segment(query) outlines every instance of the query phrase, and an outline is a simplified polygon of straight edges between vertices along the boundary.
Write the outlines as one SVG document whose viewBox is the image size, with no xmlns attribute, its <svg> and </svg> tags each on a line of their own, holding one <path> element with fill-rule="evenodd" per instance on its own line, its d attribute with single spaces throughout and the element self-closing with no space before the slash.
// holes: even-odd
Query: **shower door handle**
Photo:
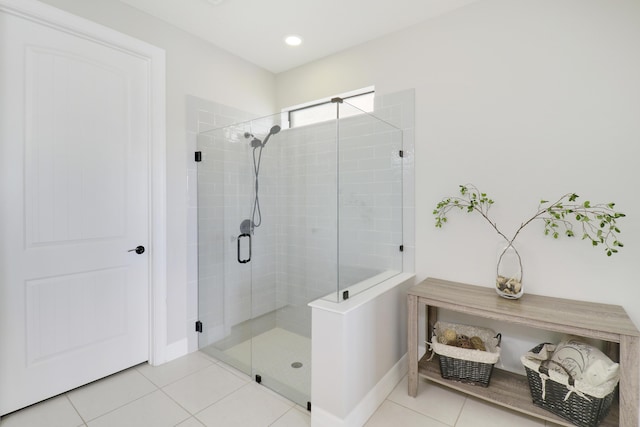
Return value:
<svg viewBox="0 0 640 427">
<path fill-rule="evenodd" d="M 237 261 L 242 264 L 247 263 L 251 260 L 251 254 L 252 246 L 251 235 L 248 233 L 243 233 L 238 236 L 237 241 Z M 246 237 L 250 240 L 248 240 L 249 246 L 249 251 L 248 258 L 246 259 L 241 259 L 241 239 Z"/>
</svg>

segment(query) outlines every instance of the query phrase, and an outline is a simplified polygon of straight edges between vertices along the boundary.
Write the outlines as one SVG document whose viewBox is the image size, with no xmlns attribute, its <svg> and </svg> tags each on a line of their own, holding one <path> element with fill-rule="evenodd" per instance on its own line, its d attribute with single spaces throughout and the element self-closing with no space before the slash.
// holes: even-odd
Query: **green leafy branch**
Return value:
<svg viewBox="0 0 640 427">
<path fill-rule="evenodd" d="M 579 196 L 574 193 L 567 193 L 551 204 L 548 200 L 541 200 L 536 213 L 530 218 L 522 223 L 511 238 L 500 231 L 495 222 L 489 216 L 489 209 L 495 202 L 471 184 L 459 186 L 460 196 L 446 198 L 437 204 L 433 213 L 436 218 L 435 226 L 441 228 L 447 221 L 447 215 L 453 209 L 464 210 L 469 213 L 476 212 L 486 219 L 499 235 L 511 245 L 524 227 L 535 220 L 540 220 L 544 222 L 544 234 L 549 235 L 556 239 L 563 235 L 570 237 L 575 237 L 574 221 L 582 233 L 582 239 L 591 241 L 592 246 L 604 245 L 606 256 L 618 253 L 618 249 L 624 246 L 618 238 L 620 230 L 616 221 L 626 215 L 614 210 L 615 203 L 599 204 L 593 204 L 589 201 L 577 202 Z"/>
</svg>

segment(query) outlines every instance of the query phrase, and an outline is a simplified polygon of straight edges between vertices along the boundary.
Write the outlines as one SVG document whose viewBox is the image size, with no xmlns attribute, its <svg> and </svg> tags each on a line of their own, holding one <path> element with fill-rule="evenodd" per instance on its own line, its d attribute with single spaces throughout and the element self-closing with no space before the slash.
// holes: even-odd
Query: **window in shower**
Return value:
<svg viewBox="0 0 640 427">
<path fill-rule="evenodd" d="M 335 104 L 331 102 L 331 98 L 326 98 L 309 103 L 285 109 L 285 115 L 288 119 L 289 124 L 289 128 L 292 128 L 314 124 L 336 119 L 336 109 Z M 341 114 L 342 118 L 374 111 L 374 101 L 375 91 L 370 87 L 338 96 L 355 108 L 345 109 Z"/>
</svg>

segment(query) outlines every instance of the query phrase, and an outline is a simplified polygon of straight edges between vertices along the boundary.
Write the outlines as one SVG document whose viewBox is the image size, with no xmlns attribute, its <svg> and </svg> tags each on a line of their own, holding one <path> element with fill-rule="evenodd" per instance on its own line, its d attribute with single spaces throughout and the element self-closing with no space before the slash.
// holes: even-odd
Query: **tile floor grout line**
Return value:
<svg viewBox="0 0 640 427">
<path fill-rule="evenodd" d="M 235 375 L 238 379 L 245 380 L 237 375 L 221 366 L 217 364 L 212 364 L 207 366 L 190 373 L 179 379 L 171 382 L 161 387 L 157 388 L 161 390 L 171 398 L 171 396 L 163 389 L 170 386 L 182 380 L 184 380 L 190 377 L 200 373 L 206 369 L 208 369 L 215 365 L 220 368 L 225 370 L 227 373 Z M 250 377 L 248 377 L 246 383 L 252 383 Z"/>
<path fill-rule="evenodd" d="M 54 396 L 50 397 L 27 406 L 0 417 L 0 423 L 2 418 L 6 418 L 6 416 L 26 410 L 29 408 L 34 407 L 57 398 L 64 396 L 70 404 L 81 420 L 84 425 L 87 426 L 89 421 L 93 421 L 100 417 L 127 405 L 132 402 L 150 394 L 159 389 L 158 386 L 143 375 L 143 377 L 149 381 L 157 389 L 140 396 L 133 400 L 121 405 L 98 416 L 87 420 L 82 416 L 74 404 L 69 394 L 80 390 L 84 388 L 87 388 L 93 384 L 96 384 L 129 370 L 133 370 L 137 371 L 137 366 L 142 365 L 139 364 L 109 375 L 79 386 L 67 391 Z"/>
<path fill-rule="evenodd" d="M 161 389 L 159 387 L 143 374 L 137 370 L 137 366 L 141 365 L 137 365 L 133 367 L 135 371 L 152 384 L 155 389 L 141 395 L 136 398 L 125 403 L 104 413 L 90 419 L 86 420 L 82 419 L 88 427 L 88 423 L 97 419 L 105 415 L 115 411 L 128 405 L 149 395 Z M 71 400 L 70 396 L 68 400 Z M 125 371 L 120 371 L 123 372 Z M 100 381 L 102 380 L 97 380 Z"/>
<path fill-rule="evenodd" d="M 282 401 L 282 400 L 286 401 L 286 403 L 289 407 L 290 408 L 294 408 L 297 406 L 303 407 L 294 402 L 283 395 L 272 389 L 262 384 L 258 383 L 255 384 L 258 386 L 258 389 L 270 395 L 274 398 Z"/>
<path fill-rule="evenodd" d="M 455 427 L 455 424 L 451 425 L 449 425 L 444 422 L 429 415 L 427 415 L 407 406 L 404 405 L 398 402 L 392 400 L 386 397 L 385 401 L 387 401 L 403 408 L 422 416 L 428 418 L 437 422 L 445 425 L 449 427 Z M 376 413 L 380 407 L 382 404 L 376 409 Z M 375 412 L 371 415 L 372 418 L 375 413 Z"/>
<path fill-rule="evenodd" d="M 189 413 L 191 417 L 196 417 L 196 415 L 200 413 L 230 396 L 232 394 L 238 391 L 252 382 L 249 382 L 244 384 L 238 388 L 231 391 L 225 395 L 201 409 L 193 413 L 186 408 L 174 399 L 162 388 L 159 390 L 161 391 L 174 402 L 188 413 Z M 205 424 L 202 423 L 199 418 L 198 420 L 201 424 Z"/>
<path fill-rule="evenodd" d="M 162 386 L 157 384 L 150 378 L 142 372 L 137 369 L 137 367 L 136 366 L 136 370 L 155 386 L 159 389 L 165 387 L 181 380 L 200 371 L 208 368 L 212 366 L 213 365 L 217 365 L 217 364 L 213 362 L 208 365 L 201 368 L 199 368 L 192 372 L 190 372 L 166 384 L 162 385 Z M 148 365 L 151 366 L 149 367 L 156 368 L 156 367 L 152 365 Z M 168 363 L 172 363 L 170 362 L 165 362 Z M 158 366 L 162 366 L 164 365 L 160 365 Z M 209 362 L 211 362 L 210 359 Z"/>
<path fill-rule="evenodd" d="M 291 407 L 275 420 L 266 427 L 271 426 L 276 423 L 276 422 L 282 418 L 292 410 L 295 410 L 295 407 Z"/>
<path fill-rule="evenodd" d="M 469 398 L 468 397 L 465 397 L 464 401 L 457 416 L 455 421 L 453 425 L 453 427 L 456 427 L 459 421 L 463 411 L 467 403 Z"/>
<path fill-rule="evenodd" d="M 191 417 L 195 417 L 195 414 L 190 411 L 177 401 L 171 396 L 162 388 L 158 389 L 172 401 L 178 405 L 181 408 L 186 411 L 189 415 L 189 416 L 187 419 Z M 184 420 L 180 421 L 182 422 L 186 421 Z"/>
<path fill-rule="evenodd" d="M 249 376 L 236 368 L 229 365 L 223 361 L 216 359 L 212 356 L 206 355 L 213 359 L 219 367 L 241 379 L 247 382 L 245 384 L 207 407 L 207 408 L 219 402 L 230 395 L 238 391 L 242 388 L 250 384 L 258 384 Z M 268 387 L 262 386 L 265 392 L 272 394 L 276 398 L 286 400 L 288 404 L 290 404 L 289 408 L 280 418 L 291 410 L 295 410 L 298 406 L 301 410 L 305 410 L 304 406 L 300 405 L 284 396 L 271 389 Z M 197 413 L 199 413 L 205 410 L 205 408 Z"/>
<path fill-rule="evenodd" d="M 271 426 L 278 422 L 281 418 L 285 417 L 289 412 L 293 411 L 297 411 L 299 409 L 296 409 L 296 405 L 295 405 L 291 407 L 281 415 L 277 418 L 270 424 L 267 425 L 267 427 Z"/>
<path fill-rule="evenodd" d="M 199 425 L 199 427 L 208 427 L 199 420 L 199 419 L 192 415 L 188 418 L 179 422 L 172 427 L 177 427 L 181 424 L 188 420 L 193 418 Z"/>
<path fill-rule="evenodd" d="M 254 381 L 251 376 L 251 375 L 246 374 L 240 370 L 230 365 L 229 365 L 222 361 L 219 361 L 216 365 L 223 369 L 227 372 L 234 375 L 238 378 L 245 380 L 248 382 L 252 382 Z"/>
<path fill-rule="evenodd" d="M 240 342 L 223 351 L 228 356 L 236 352 L 236 356 L 243 360 L 243 356 L 238 356 L 238 351 L 242 355 L 253 354 L 253 352 L 259 348 L 267 354 L 271 356 L 275 355 L 273 349 L 278 348 L 275 353 L 279 353 L 276 363 L 267 363 L 267 365 L 262 365 L 258 364 L 257 371 L 264 371 L 265 375 L 281 379 L 279 380 L 286 388 L 291 388 L 297 393 L 305 394 L 304 390 L 310 390 L 310 372 L 308 372 L 308 366 L 310 366 L 310 351 L 298 351 L 292 349 L 299 348 L 301 341 L 305 341 L 305 348 L 309 347 L 308 344 L 309 338 L 291 332 L 278 327 L 276 327 L 251 338 Z M 271 346 L 267 342 L 277 341 L 283 337 L 282 334 L 295 336 L 292 342 L 294 343 L 293 347 L 287 346 Z M 305 362 L 302 371 L 290 370 L 288 363 L 282 364 L 282 356 L 298 362 L 300 358 Z M 219 365 L 225 367 L 226 363 L 218 359 Z M 209 354 L 205 351 L 201 350 L 210 357 L 215 358 L 215 356 Z M 289 378 L 289 373 L 296 373 Z M 241 349 L 249 344 L 249 348 Z M 292 343 L 288 339 L 287 343 Z"/>
<path fill-rule="evenodd" d="M 366 426 L 367 424 L 374 416 L 380 409 L 384 403 L 387 402 L 396 403 L 391 401 L 387 398 L 386 398 L 376 407 L 375 411 L 373 411 L 365 421 L 362 426 Z"/>
<path fill-rule="evenodd" d="M 65 392 L 64 395 L 69 403 L 75 411 L 82 421 L 85 426 L 87 426 L 87 422 L 80 412 L 78 410 L 71 399 L 68 394 L 68 392 Z"/>
<path fill-rule="evenodd" d="M 160 391 L 160 390 L 156 385 L 156 390 L 153 390 L 123 404 L 104 413 L 100 415 L 85 421 L 85 424 L 88 425 L 88 423 L 96 420 L 106 415 L 114 412 L 120 409 L 146 397 L 158 391 Z"/>
</svg>

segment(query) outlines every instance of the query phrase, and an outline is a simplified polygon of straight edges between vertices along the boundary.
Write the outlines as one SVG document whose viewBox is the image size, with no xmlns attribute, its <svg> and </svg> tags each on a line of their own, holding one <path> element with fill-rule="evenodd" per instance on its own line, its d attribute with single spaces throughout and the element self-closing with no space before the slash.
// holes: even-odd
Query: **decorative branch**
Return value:
<svg viewBox="0 0 640 427">
<path fill-rule="evenodd" d="M 625 217 L 625 214 L 614 210 L 614 203 L 592 205 L 589 200 L 582 203 L 576 202 L 579 197 L 576 193 L 567 193 L 551 204 L 548 200 L 541 200 L 536 213 L 520 225 L 511 238 L 504 234 L 489 216 L 489 209 L 495 202 L 485 194 L 481 192 L 473 184 L 459 185 L 461 197 L 449 197 L 438 203 L 433 213 L 436 218 L 435 226 L 440 228 L 447 223 L 447 215 L 454 208 L 465 210 L 469 213 L 476 212 L 486 219 L 495 231 L 511 246 L 523 228 L 535 220 L 540 220 L 544 222 L 544 234 L 557 239 L 563 234 L 568 237 L 574 237 L 574 220 L 581 228 L 583 240 L 589 240 L 593 246 L 604 245 L 607 256 L 618 253 L 618 249 L 624 246 L 618 239 L 619 229 L 617 223 L 618 219 Z"/>
</svg>

